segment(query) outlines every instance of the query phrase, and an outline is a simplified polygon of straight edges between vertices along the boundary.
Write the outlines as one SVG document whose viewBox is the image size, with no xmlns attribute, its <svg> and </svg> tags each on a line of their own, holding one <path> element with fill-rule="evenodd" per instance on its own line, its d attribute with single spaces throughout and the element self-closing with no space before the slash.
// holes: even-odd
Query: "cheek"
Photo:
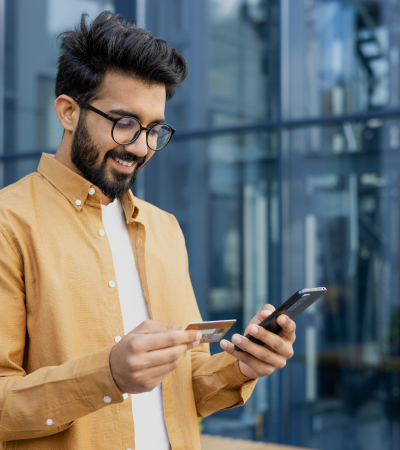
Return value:
<svg viewBox="0 0 400 450">
<path fill-rule="evenodd" d="M 97 147 L 101 152 L 110 150 L 110 149 L 115 147 L 116 145 L 112 138 L 111 133 L 113 123 L 104 118 L 99 116 L 95 117 L 90 117 L 90 122 L 88 119 L 87 124 L 88 130 L 91 136 L 92 141 Z"/>
</svg>

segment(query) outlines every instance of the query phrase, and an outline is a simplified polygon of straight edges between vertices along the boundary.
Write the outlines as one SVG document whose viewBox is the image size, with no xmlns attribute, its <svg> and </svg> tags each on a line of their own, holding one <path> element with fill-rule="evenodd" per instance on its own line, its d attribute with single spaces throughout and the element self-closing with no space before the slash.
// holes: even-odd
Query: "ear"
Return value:
<svg viewBox="0 0 400 450">
<path fill-rule="evenodd" d="M 78 123 L 80 112 L 80 108 L 76 101 L 70 97 L 66 95 L 61 95 L 54 101 L 54 106 L 60 122 L 64 129 L 67 131 L 73 132 L 75 129 Z"/>
</svg>

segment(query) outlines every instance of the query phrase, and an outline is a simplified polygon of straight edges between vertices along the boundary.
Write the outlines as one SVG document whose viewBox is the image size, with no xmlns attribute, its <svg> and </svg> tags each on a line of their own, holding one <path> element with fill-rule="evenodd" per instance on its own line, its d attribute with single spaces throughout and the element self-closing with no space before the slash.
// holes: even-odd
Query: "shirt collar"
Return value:
<svg viewBox="0 0 400 450">
<path fill-rule="evenodd" d="M 54 158 L 54 155 L 43 153 L 38 168 L 38 172 L 45 178 L 70 201 L 77 211 L 81 211 L 88 197 L 94 200 L 101 202 L 102 195 L 100 189 L 79 175 Z M 134 196 L 130 190 L 121 197 L 121 201 L 123 206 L 127 224 L 130 224 L 137 217 L 139 210 L 134 203 Z M 90 189 L 94 189 L 95 193 L 92 195 L 88 194 Z"/>
<path fill-rule="evenodd" d="M 139 213 L 139 210 L 137 206 L 135 206 L 134 199 L 134 197 L 130 189 L 121 198 L 121 200 L 124 210 L 127 225 L 133 222 L 137 217 Z"/>
</svg>

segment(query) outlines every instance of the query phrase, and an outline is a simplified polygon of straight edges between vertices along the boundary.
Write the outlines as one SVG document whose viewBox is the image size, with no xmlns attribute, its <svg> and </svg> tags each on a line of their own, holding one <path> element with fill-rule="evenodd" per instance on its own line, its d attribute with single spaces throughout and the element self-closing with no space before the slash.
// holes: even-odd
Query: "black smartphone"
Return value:
<svg viewBox="0 0 400 450">
<path fill-rule="evenodd" d="M 327 290 L 325 287 L 319 287 L 315 288 L 307 288 L 298 291 L 287 300 L 269 316 L 258 325 L 273 333 L 277 334 L 281 329 L 276 320 L 279 315 L 285 314 L 292 319 L 300 314 L 322 296 Z M 264 345 L 264 343 L 253 336 L 247 333 L 246 338 L 255 343 L 260 345 Z M 244 351 L 235 345 L 235 351 Z"/>
</svg>

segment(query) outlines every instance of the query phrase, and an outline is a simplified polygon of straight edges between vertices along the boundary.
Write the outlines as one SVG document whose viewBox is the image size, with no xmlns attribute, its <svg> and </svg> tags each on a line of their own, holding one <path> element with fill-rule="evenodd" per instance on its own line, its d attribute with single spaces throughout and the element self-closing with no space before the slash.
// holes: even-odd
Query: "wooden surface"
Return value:
<svg viewBox="0 0 400 450">
<path fill-rule="evenodd" d="M 281 445 L 277 444 L 248 441 L 237 439 L 223 438 L 214 436 L 206 435 L 201 435 L 202 450 L 305 450 L 304 448 Z"/>
</svg>

